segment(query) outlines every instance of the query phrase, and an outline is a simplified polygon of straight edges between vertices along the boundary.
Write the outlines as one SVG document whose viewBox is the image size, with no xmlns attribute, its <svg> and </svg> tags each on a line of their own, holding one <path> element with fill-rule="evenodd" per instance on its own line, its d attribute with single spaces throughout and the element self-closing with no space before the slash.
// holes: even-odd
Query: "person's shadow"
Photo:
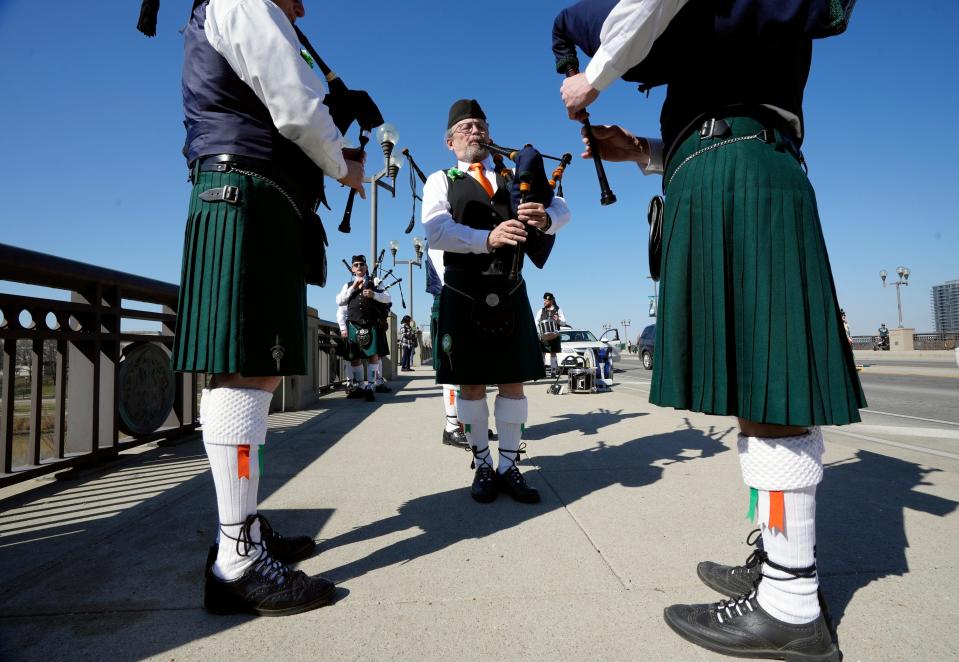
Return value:
<svg viewBox="0 0 959 662">
<path fill-rule="evenodd" d="M 594 447 L 557 456 L 536 457 L 534 463 L 538 470 L 526 469 L 525 474 L 530 484 L 540 490 L 543 498 L 541 503 L 533 506 L 516 504 L 496 508 L 474 504 L 466 487 L 419 497 L 403 504 L 396 515 L 358 527 L 321 543 L 321 549 L 326 550 L 410 530 L 419 530 L 418 534 L 390 544 L 328 573 L 331 578 L 339 583 L 394 564 L 407 562 L 433 553 L 467 539 L 480 539 L 496 532 L 514 527 L 527 520 L 567 506 L 595 491 L 617 484 L 637 489 L 661 479 L 663 466 L 707 458 L 728 450 L 721 440 L 731 429 L 720 432 L 711 427 L 708 433 L 692 428 L 687 419 L 687 430 L 638 438 L 619 445 L 609 445 L 601 441 Z M 562 472 L 567 476 L 573 469 L 593 469 L 576 472 L 578 480 L 563 479 L 562 498 L 552 486 L 550 476 Z M 464 517 L 464 507 L 487 508 L 483 517 Z"/>
<path fill-rule="evenodd" d="M 905 549 L 910 547 L 905 528 L 904 512 L 907 508 L 942 517 L 956 510 L 958 502 L 917 491 L 917 487 L 930 484 L 925 479 L 930 474 L 940 470 L 859 449 L 854 460 L 849 460 L 826 466 L 824 479 L 817 491 L 817 555 L 828 605 L 835 624 L 839 624 L 854 594 L 872 582 L 890 576 L 903 576 L 910 571 Z M 942 544 L 953 544 L 943 539 Z"/>
<path fill-rule="evenodd" d="M 600 429 L 620 422 L 629 419 L 647 415 L 646 413 L 623 413 L 622 409 L 615 411 L 601 408 L 585 413 L 570 413 L 554 416 L 550 422 L 538 424 L 524 431 L 523 438 L 529 441 L 540 440 L 571 432 L 580 431 L 583 436 L 598 434 Z"/>
</svg>

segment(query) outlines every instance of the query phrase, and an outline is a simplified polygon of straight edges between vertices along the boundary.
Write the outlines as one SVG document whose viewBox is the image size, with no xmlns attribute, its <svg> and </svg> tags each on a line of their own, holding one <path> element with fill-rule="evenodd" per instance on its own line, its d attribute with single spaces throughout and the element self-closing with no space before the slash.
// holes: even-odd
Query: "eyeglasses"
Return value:
<svg viewBox="0 0 959 662">
<path fill-rule="evenodd" d="M 488 133 L 488 126 L 482 122 L 477 121 L 475 122 L 471 122 L 459 124 L 454 128 L 453 132 L 460 135 L 470 135 L 475 130 L 477 133 L 484 134 Z"/>
<path fill-rule="evenodd" d="M 364 262 L 354 262 L 352 266 L 355 267 L 366 266 L 366 263 Z"/>
</svg>

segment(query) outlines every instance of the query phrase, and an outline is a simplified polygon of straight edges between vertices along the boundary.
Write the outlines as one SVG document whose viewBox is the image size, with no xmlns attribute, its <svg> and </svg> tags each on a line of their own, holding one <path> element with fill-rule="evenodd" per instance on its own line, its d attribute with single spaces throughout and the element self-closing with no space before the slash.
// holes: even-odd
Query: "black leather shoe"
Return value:
<svg viewBox="0 0 959 662">
<path fill-rule="evenodd" d="M 497 479 L 500 490 L 507 493 L 515 500 L 523 503 L 534 504 L 540 502 L 540 495 L 538 490 L 529 486 L 517 467 L 513 465 L 505 473 L 497 473 Z"/>
<path fill-rule="evenodd" d="M 368 402 L 375 402 L 375 396 L 373 388 L 367 388 L 363 389 L 364 393 L 365 401 Z"/>
<path fill-rule="evenodd" d="M 349 387 L 346 393 L 346 399 L 355 399 L 363 397 L 364 390 L 361 387 L 355 386 Z"/>
<path fill-rule="evenodd" d="M 463 448 L 469 448 L 469 443 L 464 433 L 461 430 L 457 429 L 453 431 L 444 430 L 443 434 L 442 443 L 446 445 Z"/>
<path fill-rule="evenodd" d="M 712 604 L 673 605 L 664 609 L 664 617 L 668 625 L 681 637 L 708 650 L 735 657 L 777 659 L 793 662 L 839 662 L 842 657 L 823 613 L 811 623 L 798 625 L 785 623 L 774 618 L 760 607 L 754 593 Z"/>
<path fill-rule="evenodd" d="M 708 561 L 699 563 L 697 567 L 697 575 L 707 586 L 720 593 L 729 597 L 741 596 L 750 592 L 761 575 L 761 566 L 765 559 L 760 529 L 754 529 L 747 537 L 747 544 L 755 546 L 756 550 L 752 552 L 743 565 L 739 566 L 733 566 L 723 565 Z"/>
<path fill-rule="evenodd" d="M 495 476 L 495 471 L 489 466 L 484 464 L 476 469 L 471 489 L 471 495 L 474 500 L 481 503 L 489 503 L 495 500 L 497 496 L 497 482 Z"/>
<path fill-rule="evenodd" d="M 376 385 L 375 388 L 375 392 L 380 393 L 387 393 L 392 392 L 392 388 L 390 387 L 384 382 Z"/>
<path fill-rule="evenodd" d="M 207 570 L 204 598 L 204 606 L 207 611 L 214 614 L 250 613 L 262 616 L 283 616 L 305 612 L 328 604 L 334 596 L 335 586 L 332 582 L 322 577 L 310 577 L 300 571 L 296 571 L 263 553 L 261 557 L 238 579 L 227 581 L 216 578 L 211 568 Z"/>
<path fill-rule="evenodd" d="M 264 516 L 258 515 L 260 522 L 260 530 L 262 539 L 265 544 L 268 553 L 277 560 L 283 563 L 294 563 L 306 559 L 312 555 L 316 547 L 316 542 L 312 537 L 306 536 L 285 537 L 275 531 Z"/>
</svg>

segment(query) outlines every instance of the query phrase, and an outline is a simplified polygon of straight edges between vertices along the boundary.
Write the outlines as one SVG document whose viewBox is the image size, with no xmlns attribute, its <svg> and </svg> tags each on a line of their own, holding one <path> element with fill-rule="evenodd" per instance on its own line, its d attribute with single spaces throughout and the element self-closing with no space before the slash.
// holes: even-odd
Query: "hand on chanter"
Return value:
<svg viewBox="0 0 959 662">
<path fill-rule="evenodd" d="M 364 165 L 362 162 L 348 159 L 346 163 L 348 170 L 346 175 L 338 180 L 340 183 L 353 189 L 364 199 L 366 198 L 365 190 L 363 185 L 364 171 Z"/>
<path fill-rule="evenodd" d="M 505 246 L 514 246 L 526 241 L 527 232 L 523 223 L 515 219 L 509 219 L 499 224 L 490 233 L 486 242 L 491 250 Z"/>
<path fill-rule="evenodd" d="M 519 221 L 526 223 L 541 230 L 546 228 L 548 223 L 547 218 L 547 213 L 544 206 L 540 203 L 532 202 L 518 204 L 517 211 L 517 217 Z"/>
<path fill-rule="evenodd" d="M 645 165 L 649 163 L 649 144 L 646 138 L 638 137 L 622 127 L 615 125 L 593 125 L 593 135 L 601 154 L 602 160 L 616 162 L 631 161 Z M 586 147 L 581 156 L 587 159 L 592 158 L 592 153 L 584 129 L 582 141 Z"/>
<path fill-rule="evenodd" d="M 570 119 L 581 120 L 586 116 L 585 108 L 598 98 L 600 92 L 593 87 L 587 80 L 585 74 L 579 73 L 564 80 L 560 91 L 563 102 L 566 107 Z"/>
</svg>

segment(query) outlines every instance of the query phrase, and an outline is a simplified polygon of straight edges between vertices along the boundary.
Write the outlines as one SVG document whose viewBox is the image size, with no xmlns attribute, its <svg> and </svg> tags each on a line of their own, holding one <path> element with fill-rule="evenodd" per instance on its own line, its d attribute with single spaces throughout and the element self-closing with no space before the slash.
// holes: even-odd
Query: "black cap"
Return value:
<svg viewBox="0 0 959 662">
<path fill-rule="evenodd" d="M 543 298 L 546 299 L 554 300 L 554 295 L 550 292 L 546 292 L 543 294 Z"/>
<path fill-rule="evenodd" d="M 461 99 L 454 102 L 451 107 L 449 112 L 447 129 L 451 128 L 459 122 L 466 119 L 477 119 L 485 121 L 488 119 L 479 104 L 475 99 Z"/>
<path fill-rule="evenodd" d="M 351 262 L 353 263 L 362 262 L 360 263 L 366 264 L 366 259 L 364 255 L 353 255 Z"/>
</svg>

